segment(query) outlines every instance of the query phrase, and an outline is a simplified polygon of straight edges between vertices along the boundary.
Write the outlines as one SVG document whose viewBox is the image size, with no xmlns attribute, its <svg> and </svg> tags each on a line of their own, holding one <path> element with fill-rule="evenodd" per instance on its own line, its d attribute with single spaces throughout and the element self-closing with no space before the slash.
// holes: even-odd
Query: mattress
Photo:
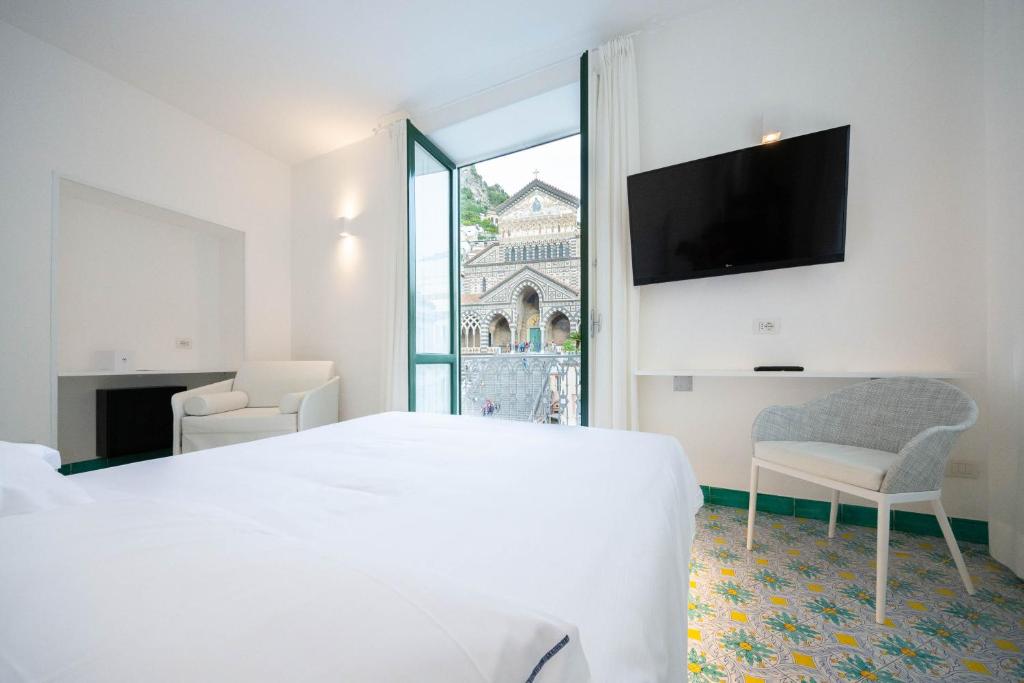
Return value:
<svg viewBox="0 0 1024 683">
<path fill-rule="evenodd" d="M 474 417 L 387 413 L 278 437 L 74 475 L 73 479 L 98 501 L 140 500 L 181 505 L 237 517 L 332 555 L 371 574 L 394 573 L 451 591 L 516 606 L 575 626 L 594 682 L 685 681 L 687 567 L 695 514 L 704 501 L 689 462 L 675 438 L 653 434 L 550 425 L 537 425 Z"/>
</svg>

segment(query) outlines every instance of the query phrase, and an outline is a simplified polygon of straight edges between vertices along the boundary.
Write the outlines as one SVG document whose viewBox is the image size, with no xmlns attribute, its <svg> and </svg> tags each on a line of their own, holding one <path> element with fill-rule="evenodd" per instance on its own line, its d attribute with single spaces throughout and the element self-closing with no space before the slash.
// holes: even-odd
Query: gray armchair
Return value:
<svg viewBox="0 0 1024 683">
<path fill-rule="evenodd" d="M 752 460 L 750 508 L 747 543 L 752 548 L 759 468 L 769 469 L 832 489 L 828 535 L 834 537 L 840 490 L 879 503 L 876 621 L 884 622 L 890 509 L 893 503 L 930 501 L 968 592 L 975 592 L 940 501 L 941 488 L 948 456 L 958 435 L 974 424 L 977 418 L 977 404 L 958 388 L 937 380 L 906 377 L 869 381 L 839 390 L 800 406 L 771 406 L 760 413 L 753 424 L 754 455 Z"/>
</svg>

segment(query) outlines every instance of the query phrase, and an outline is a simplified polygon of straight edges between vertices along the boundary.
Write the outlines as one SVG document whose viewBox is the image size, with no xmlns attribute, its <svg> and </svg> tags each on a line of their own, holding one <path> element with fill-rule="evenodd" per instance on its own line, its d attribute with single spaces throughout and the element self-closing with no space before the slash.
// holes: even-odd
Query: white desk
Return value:
<svg viewBox="0 0 1024 683">
<path fill-rule="evenodd" d="M 641 369 L 634 372 L 637 377 L 672 377 L 674 391 L 692 391 L 693 377 L 730 378 L 840 379 L 870 379 L 900 377 L 914 377 L 938 379 L 962 379 L 977 376 L 974 372 L 954 370 L 898 371 L 865 370 L 861 371 L 831 370 L 822 370 L 810 369 L 796 372 L 786 371 L 773 371 L 761 372 L 750 369 Z"/>
<path fill-rule="evenodd" d="M 106 370 L 62 370 L 58 372 L 58 377 L 89 377 L 114 376 L 180 375 L 197 374 L 226 373 L 233 373 L 237 370 L 215 369 L 185 370 L 141 369 L 128 371 Z"/>
</svg>

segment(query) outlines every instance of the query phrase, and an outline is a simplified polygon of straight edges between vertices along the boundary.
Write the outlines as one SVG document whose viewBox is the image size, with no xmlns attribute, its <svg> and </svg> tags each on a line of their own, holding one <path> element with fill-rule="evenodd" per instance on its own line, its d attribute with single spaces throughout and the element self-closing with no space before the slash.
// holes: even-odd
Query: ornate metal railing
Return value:
<svg viewBox="0 0 1024 683">
<path fill-rule="evenodd" d="M 463 355 L 492 354 L 500 353 L 501 349 L 498 347 L 487 346 L 469 347 L 464 346 L 460 348 Z"/>
<path fill-rule="evenodd" d="M 576 425 L 580 423 L 580 395 L 581 367 L 579 354 L 544 353 L 512 353 L 487 355 L 464 355 L 461 361 L 461 405 L 463 414 L 491 416 L 513 420 Z"/>
</svg>

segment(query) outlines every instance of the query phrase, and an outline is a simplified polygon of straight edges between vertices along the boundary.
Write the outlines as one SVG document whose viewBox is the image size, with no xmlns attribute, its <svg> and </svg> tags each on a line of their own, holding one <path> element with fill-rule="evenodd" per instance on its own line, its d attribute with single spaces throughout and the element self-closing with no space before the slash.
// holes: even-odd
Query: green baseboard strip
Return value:
<svg viewBox="0 0 1024 683">
<path fill-rule="evenodd" d="M 58 471 L 65 475 L 75 474 L 147 460 L 170 456 L 171 448 L 122 456 L 113 457 L 95 458 L 62 465 Z"/>
<path fill-rule="evenodd" d="M 830 507 L 829 502 L 759 493 L 757 497 L 757 509 L 764 512 L 827 521 Z M 891 529 L 923 535 L 942 536 L 941 530 L 934 515 L 898 510 L 892 510 L 890 519 Z M 988 544 L 988 523 L 984 521 L 951 517 L 950 524 L 957 539 L 966 542 Z M 701 485 L 706 503 L 710 504 L 747 509 L 749 505 L 749 492 Z M 837 519 L 841 523 L 875 528 L 877 524 L 877 509 L 865 506 L 841 503 Z"/>
</svg>

